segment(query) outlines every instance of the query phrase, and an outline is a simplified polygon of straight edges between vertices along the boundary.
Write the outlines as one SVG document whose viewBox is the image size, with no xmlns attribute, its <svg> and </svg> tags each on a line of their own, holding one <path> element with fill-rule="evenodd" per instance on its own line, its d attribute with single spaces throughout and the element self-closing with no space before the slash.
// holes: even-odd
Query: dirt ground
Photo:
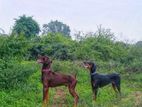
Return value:
<svg viewBox="0 0 142 107">
<path fill-rule="evenodd" d="M 52 103 L 51 107 L 62 107 L 66 106 L 67 107 L 67 106 L 66 102 L 67 104 L 66 97 L 67 95 L 65 91 L 61 88 L 56 88 L 56 92 L 53 98 L 53 105 Z"/>
</svg>

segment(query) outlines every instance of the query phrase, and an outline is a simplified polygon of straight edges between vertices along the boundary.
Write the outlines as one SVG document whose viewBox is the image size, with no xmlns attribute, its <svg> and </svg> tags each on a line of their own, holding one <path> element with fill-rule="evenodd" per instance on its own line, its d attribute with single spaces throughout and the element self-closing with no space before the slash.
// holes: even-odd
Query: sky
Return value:
<svg viewBox="0 0 142 107">
<path fill-rule="evenodd" d="M 14 19 L 24 14 L 28 16 L 33 16 L 33 20 L 34 19 L 40 24 L 41 28 L 43 24 L 47 24 L 48 23 L 52 20 L 58 20 L 70 26 L 72 33 L 77 31 L 90 32 L 94 32 L 97 30 L 97 26 L 101 24 L 103 26 L 102 27 L 110 29 L 115 35 L 118 41 L 119 40 L 120 40 L 132 42 L 142 41 L 142 0 L 0 0 L 0 28 L 4 29 L 6 33 L 10 33 L 12 28 L 14 24 Z"/>
</svg>

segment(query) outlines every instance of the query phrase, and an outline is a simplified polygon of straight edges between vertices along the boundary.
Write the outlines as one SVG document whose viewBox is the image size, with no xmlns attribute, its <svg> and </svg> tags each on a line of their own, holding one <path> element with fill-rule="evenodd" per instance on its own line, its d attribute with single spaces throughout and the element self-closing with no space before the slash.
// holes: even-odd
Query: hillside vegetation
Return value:
<svg viewBox="0 0 142 107">
<path fill-rule="evenodd" d="M 42 86 L 40 78 L 41 78 L 41 66 L 36 61 L 38 54 L 44 55 L 48 55 L 53 61 L 52 68 L 55 72 L 61 72 L 67 74 L 72 74 L 77 73 L 78 84 L 77 85 L 76 90 L 79 94 L 80 97 L 79 102 L 79 107 L 141 107 L 142 105 L 142 51 L 142 47 L 141 42 L 134 44 L 130 44 L 122 42 L 116 41 L 114 38 L 114 36 L 103 33 L 102 34 L 86 35 L 78 40 L 73 40 L 69 37 L 63 35 L 59 33 L 49 33 L 44 35 L 26 38 L 23 34 L 18 35 L 0 36 L 0 99 L 0 107 L 41 107 L 42 101 Z M 120 73 L 122 80 L 122 96 L 117 96 L 113 90 L 110 85 L 100 89 L 98 97 L 97 102 L 94 103 L 92 99 L 93 98 L 90 81 L 90 77 L 88 71 L 79 65 L 86 60 L 95 61 L 97 65 L 97 72 L 102 73 L 110 73 L 115 72 Z M 72 107 L 73 99 L 70 95 L 65 87 L 61 87 L 57 88 L 53 88 L 49 90 L 50 96 L 49 107 L 57 107 L 61 105 L 64 107 Z M 62 95 L 58 95 L 58 91 L 61 91 Z"/>
</svg>

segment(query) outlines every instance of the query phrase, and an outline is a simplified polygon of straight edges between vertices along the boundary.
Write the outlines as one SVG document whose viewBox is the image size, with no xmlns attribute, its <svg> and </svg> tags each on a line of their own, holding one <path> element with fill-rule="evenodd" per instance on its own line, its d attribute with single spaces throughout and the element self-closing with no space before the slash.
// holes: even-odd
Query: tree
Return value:
<svg viewBox="0 0 142 107">
<path fill-rule="evenodd" d="M 5 32 L 1 27 L 0 30 L 0 35 L 5 34 Z"/>
<path fill-rule="evenodd" d="M 8 36 L 8 34 L 6 34 L 4 30 L 1 28 L 0 29 L 0 36 Z"/>
<path fill-rule="evenodd" d="M 141 47 L 142 47 L 142 41 L 138 41 L 135 45 Z"/>
<path fill-rule="evenodd" d="M 38 24 L 35 20 L 34 21 L 32 17 L 28 17 L 24 15 L 23 16 L 19 16 L 19 19 L 15 19 L 15 24 L 12 31 L 12 34 L 20 35 L 21 34 L 25 35 L 27 37 L 35 36 L 39 33 L 40 29 Z"/>
<path fill-rule="evenodd" d="M 111 32 L 111 29 L 107 29 L 102 27 L 102 25 L 99 25 L 97 28 L 97 30 L 95 34 L 93 35 L 95 36 L 102 37 L 107 39 L 114 40 L 115 38 L 114 37 L 114 33 Z"/>
<path fill-rule="evenodd" d="M 52 21 L 47 24 L 44 24 L 43 27 L 43 34 L 52 33 L 61 33 L 66 36 L 70 36 L 70 27 L 68 25 L 64 24 L 63 23 L 56 20 L 57 21 Z"/>
</svg>

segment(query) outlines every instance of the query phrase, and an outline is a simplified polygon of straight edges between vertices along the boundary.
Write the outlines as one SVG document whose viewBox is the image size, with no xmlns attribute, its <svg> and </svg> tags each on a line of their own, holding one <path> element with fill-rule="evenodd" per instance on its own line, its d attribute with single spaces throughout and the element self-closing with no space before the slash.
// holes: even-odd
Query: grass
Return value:
<svg viewBox="0 0 142 107">
<path fill-rule="evenodd" d="M 74 62 L 77 64 L 75 65 L 69 61 L 65 61 L 61 63 L 60 61 L 55 61 L 53 64 L 53 68 L 57 71 L 61 71 L 68 74 L 71 72 L 72 73 L 77 73 L 78 84 L 77 85 L 76 90 L 80 97 L 78 107 L 141 107 L 142 105 L 142 83 L 141 85 L 142 77 L 142 73 L 130 74 L 123 73 L 121 76 L 122 76 L 122 82 L 121 86 L 122 94 L 121 96 L 116 96 L 116 95 L 111 86 L 112 85 L 109 85 L 103 88 L 99 89 L 98 97 L 97 102 L 93 102 L 92 98 L 93 98 L 90 82 L 90 79 L 89 74 L 86 70 L 79 66 L 78 67 L 79 62 Z M 0 106 L 3 107 L 41 107 L 42 97 L 42 85 L 40 81 L 40 66 L 39 69 L 32 75 L 30 77 L 27 81 L 27 83 L 20 85 L 15 89 L 5 90 L 1 90 L 0 93 Z M 61 101 L 61 100 L 65 100 L 64 105 L 61 106 L 64 107 L 73 107 L 73 99 L 66 88 L 64 86 L 57 88 L 52 88 L 49 90 L 50 98 L 49 102 L 48 107 L 58 107 L 58 106 Z M 56 100 L 55 102 L 55 97 L 57 89 L 62 89 L 65 95 L 65 98 L 60 98 L 63 96 L 57 96 Z M 27 63 L 25 61 L 24 64 L 26 64 Z M 30 64 L 29 61 L 27 64 Z M 101 70 L 100 68 L 98 72 Z"/>
</svg>

